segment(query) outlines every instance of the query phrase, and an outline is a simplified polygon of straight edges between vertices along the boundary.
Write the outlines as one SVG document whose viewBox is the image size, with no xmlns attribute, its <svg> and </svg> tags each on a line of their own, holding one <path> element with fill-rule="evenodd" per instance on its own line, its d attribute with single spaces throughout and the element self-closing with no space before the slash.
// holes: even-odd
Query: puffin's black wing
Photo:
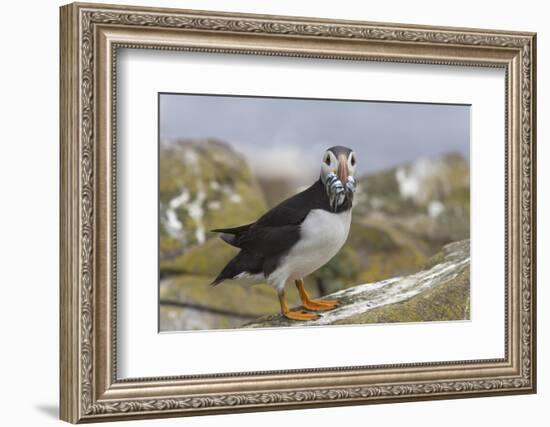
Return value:
<svg viewBox="0 0 550 427">
<path fill-rule="evenodd" d="M 298 225 L 302 223 L 311 210 L 316 209 L 330 210 L 330 204 L 322 183 L 320 179 L 311 186 L 305 190 L 285 200 L 267 212 L 254 223 L 248 226 L 247 232 L 254 228 L 251 226 L 280 227 L 290 225 Z"/>
<path fill-rule="evenodd" d="M 269 211 L 257 221 L 255 223 L 229 229 L 212 230 L 222 232 L 220 237 L 229 244 L 242 249 L 247 249 L 265 255 L 279 252 L 287 247 L 290 248 L 299 236 L 299 227 L 309 212 L 309 209 L 296 209 L 291 207 L 279 205 Z"/>
<path fill-rule="evenodd" d="M 297 211 L 286 208 L 280 208 L 268 212 L 269 215 L 262 217 L 255 223 L 232 228 L 211 230 L 214 232 L 221 232 L 220 238 L 232 246 L 253 251 L 261 255 L 268 255 L 274 252 L 278 252 L 286 247 L 288 242 L 294 242 L 297 233 L 299 233 L 299 226 L 303 221 L 307 215 L 308 211 Z"/>
<path fill-rule="evenodd" d="M 266 239 L 270 240 L 272 236 L 272 228 L 277 228 L 281 227 L 281 232 L 287 231 L 286 226 L 299 226 L 304 220 L 312 209 L 329 209 L 329 202 L 327 197 L 321 180 L 319 180 L 307 189 L 285 200 L 267 212 L 254 223 L 231 228 L 217 229 L 211 231 L 222 233 L 220 237 L 228 243 L 234 246 L 242 248 L 251 244 L 255 245 L 253 241 Z"/>
<path fill-rule="evenodd" d="M 249 275 L 263 274 L 266 277 L 277 268 L 278 262 L 282 255 L 288 252 L 300 238 L 300 224 L 279 226 L 266 226 L 255 223 L 243 233 L 239 235 L 222 234 L 222 239 L 241 250 L 224 268 L 211 284 L 216 285 L 227 279 L 233 279 L 241 273 L 245 273 Z"/>
</svg>

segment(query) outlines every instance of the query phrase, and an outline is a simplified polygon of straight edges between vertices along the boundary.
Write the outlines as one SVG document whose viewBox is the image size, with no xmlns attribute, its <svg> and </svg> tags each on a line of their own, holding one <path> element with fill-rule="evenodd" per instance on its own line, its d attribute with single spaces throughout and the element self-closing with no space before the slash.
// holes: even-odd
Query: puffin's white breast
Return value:
<svg viewBox="0 0 550 427">
<path fill-rule="evenodd" d="M 300 231 L 300 239 L 280 262 L 280 266 L 271 274 L 268 280 L 277 287 L 284 286 L 284 282 L 289 279 L 296 279 L 307 276 L 321 267 L 337 254 L 344 244 L 348 236 L 351 222 L 351 209 L 340 213 L 334 213 L 316 209 L 310 212 L 302 224 Z"/>
</svg>

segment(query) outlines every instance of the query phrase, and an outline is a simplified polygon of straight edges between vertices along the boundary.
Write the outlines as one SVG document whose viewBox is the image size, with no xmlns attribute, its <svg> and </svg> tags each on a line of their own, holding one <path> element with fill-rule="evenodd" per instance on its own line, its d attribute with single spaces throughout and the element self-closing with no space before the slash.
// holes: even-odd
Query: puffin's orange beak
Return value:
<svg viewBox="0 0 550 427">
<path fill-rule="evenodd" d="M 347 164 L 347 160 L 345 156 L 341 156 L 339 157 L 338 176 L 341 182 L 345 185 L 347 181 L 348 177 Z"/>
</svg>

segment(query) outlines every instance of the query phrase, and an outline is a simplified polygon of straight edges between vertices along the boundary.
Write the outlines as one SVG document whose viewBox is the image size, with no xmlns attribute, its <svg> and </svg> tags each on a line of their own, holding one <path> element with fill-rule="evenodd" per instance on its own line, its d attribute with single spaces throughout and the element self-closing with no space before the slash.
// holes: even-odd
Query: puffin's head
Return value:
<svg viewBox="0 0 550 427">
<path fill-rule="evenodd" d="M 349 148 L 341 146 L 335 146 L 330 148 L 324 153 L 321 166 L 321 179 L 325 187 L 330 203 L 331 209 L 335 211 L 344 204 L 348 204 L 351 207 L 356 186 L 354 175 L 356 167 L 356 154 Z"/>
</svg>

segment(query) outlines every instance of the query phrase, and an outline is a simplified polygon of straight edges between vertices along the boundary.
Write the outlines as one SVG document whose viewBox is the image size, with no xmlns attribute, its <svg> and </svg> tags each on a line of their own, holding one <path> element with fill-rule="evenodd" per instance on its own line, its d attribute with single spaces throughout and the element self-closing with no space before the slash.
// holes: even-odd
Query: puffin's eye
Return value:
<svg viewBox="0 0 550 427">
<path fill-rule="evenodd" d="M 325 159 L 325 164 L 329 166 L 330 166 L 331 162 L 330 156 L 328 154 Z"/>
<path fill-rule="evenodd" d="M 355 156 L 352 155 L 351 158 L 351 165 L 354 166 L 355 166 L 356 163 Z"/>
</svg>

